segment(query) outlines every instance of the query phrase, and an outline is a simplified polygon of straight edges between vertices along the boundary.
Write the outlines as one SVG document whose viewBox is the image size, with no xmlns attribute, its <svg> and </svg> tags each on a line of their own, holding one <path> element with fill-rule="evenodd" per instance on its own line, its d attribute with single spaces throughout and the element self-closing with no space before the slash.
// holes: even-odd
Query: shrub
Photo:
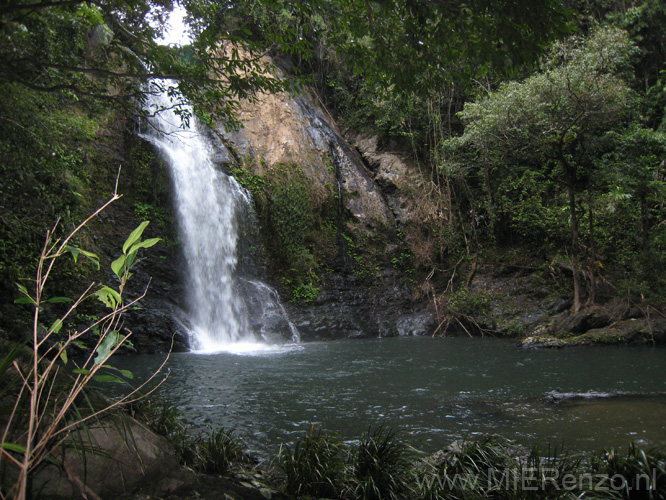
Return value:
<svg viewBox="0 0 666 500">
<path fill-rule="evenodd" d="M 125 300 L 124 291 L 138 257 L 139 250 L 148 248 L 159 242 L 157 238 L 142 240 L 141 236 L 148 222 L 144 222 L 131 233 L 123 245 L 121 255 L 111 263 L 111 269 L 120 282 L 117 288 L 102 286 L 94 290 L 94 282 L 75 300 L 64 297 L 49 296 L 47 284 L 56 263 L 65 253 L 71 253 L 75 261 L 82 255 L 99 265 L 99 259 L 96 255 L 71 245 L 73 238 L 88 222 L 119 197 L 115 192 L 113 197 L 63 239 L 55 239 L 56 227 L 49 231 L 38 262 L 34 285 L 17 285 L 23 296 L 15 302 L 29 305 L 33 313 L 33 325 L 26 356 L 20 355 L 18 350 L 10 350 L 0 362 L 0 369 L 6 373 L 10 366 L 19 378 L 17 386 L 9 395 L 10 408 L 3 424 L 0 452 L 3 479 L 2 490 L 8 492 L 9 497 L 20 500 L 30 495 L 30 476 L 46 461 L 62 464 L 64 454 L 59 452 L 67 446 L 83 450 L 92 449 L 84 424 L 140 397 L 141 392 L 156 374 L 139 387 L 115 402 L 110 402 L 86 392 L 93 381 L 106 382 L 123 382 L 125 378 L 131 378 L 131 373 L 108 366 L 108 360 L 122 345 L 127 343 L 131 332 L 122 329 L 121 315 L 144 297 L 146 292 L 131 301 Z M 107 313 L 83 329 L 74 331 L 63 328 L 80 304 L 89 297 L 97 297 L 107 308 Z M 66 369 L 74 364 L 69 362 L 68 353 L 72 347 L 80 345 L 82 337 L 91 332 L 96 336 L 96 343 L 90 353 L 68 374 Z M 57 320 L 44 323 L 44 306 L 67 304 L 65 311 Z M 79 478 L 69 478 L 78 486 L 82 497 L 93 496 L 93 492 Z"/>
</svg>

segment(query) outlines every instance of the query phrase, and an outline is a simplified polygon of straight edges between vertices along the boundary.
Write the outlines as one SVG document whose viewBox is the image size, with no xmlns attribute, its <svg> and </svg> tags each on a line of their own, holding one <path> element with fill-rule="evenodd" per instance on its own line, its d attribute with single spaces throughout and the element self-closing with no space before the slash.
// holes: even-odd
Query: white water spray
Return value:
<svg viewBox="0 0 666 500">
<path fill-rule="evenodd" d="M 152 97 L 148 105 L 149 112 L 161 111 L 150 119 L 150 128 L 140 135 L 154 144 L 163 154 L 172 172 L 183 250 L 187 265 L 185 275 L 192 346 L 194 350 L 212 352 L 225 350 L 237 352 L 241 346 L 244 351 L 257 343 L 258 338 L 265 337 L 262 332 L 251 332 L 248 319 L 249 315 L 246 303 L 239 293 L 235 272 L 238 261 L 237 250 L 238 207 L 250 204 L 249 194 L 231 177 L 218 170 L 213 161 L 216 151 L 199 129 L 194 118 L 189 128 L 182 128 L 181 118 L 170 109 L 173 105 L 165 91 Z M 272 313 L 278 308 L 285 314 L 274 290 L 272 296 L 278 303 L 266 303 L 266 296 L 250 301 L 261 310 L 251 312 L 262 316 L 266 310 Z M 169 82 L 160 82 L 168 87 Z M 295 337 L 291 330 L 288 336 Z"/>
</svg>

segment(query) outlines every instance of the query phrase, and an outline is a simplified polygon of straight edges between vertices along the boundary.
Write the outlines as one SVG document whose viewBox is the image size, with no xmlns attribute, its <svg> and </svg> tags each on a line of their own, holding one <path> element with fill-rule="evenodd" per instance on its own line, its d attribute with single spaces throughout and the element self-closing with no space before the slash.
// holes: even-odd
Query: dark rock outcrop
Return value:
<svg viewBox="0 0 666 500">
<path fill-rule="evenodd" d="M 522 346 L 527 348 L 550 347 L 562 347 L 582 345 L 634 344 L 661 344 L 666 343 L 666 321 L 662 320 L 652 321 L 646 318 L 631 318 L 614 322 L 605 327 L 589 329 L 580 334 L 571 333 L 567 334 L 552 328 L 543 327 L 532 336 L 525 338 L 522 342 Z M 589 317 L 595 317 L 598 313 L 592 309 Z M 584 311 L 575 316 L 586 315 Z M 555 324 L 560 324 L 560 321 L 555 320 Z M 574 324 L 581 324 L 577 319 Z"/>
<path fill-rule="evenodd" d="M 322 340 L 338 338 L 358 338 L 420 335 L 431 333 L 437 326 L 435 315 L 423 308 L 414 308 L 411 302 L 411 291 L 394 273 L 388 271 L 382 275 L 384 283 L 370 284 L 353 274 L 344 275 L 333 274 L 326 277 L 323 290 L 315 302 L 306 306 L 297 307 L 292 304 L 288 306 L 289 317 L 298 329 L 303 340 Z"/>
</svg>

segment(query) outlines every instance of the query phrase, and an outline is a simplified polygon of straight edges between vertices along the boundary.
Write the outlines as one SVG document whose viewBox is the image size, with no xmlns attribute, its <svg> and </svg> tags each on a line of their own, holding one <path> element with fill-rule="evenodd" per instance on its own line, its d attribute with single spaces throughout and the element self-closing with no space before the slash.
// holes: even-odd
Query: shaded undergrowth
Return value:
<svg viewBox="0 0 666 500">
<path fill-rule="evenodd" d="M 165 437 L 172 444 L 179 459 L 182 464 L 198 472 L 206 474 L 220 474 L 229 472 L 234 465 L 246 464 L 251 461 L 250 457 L 244 452 L 245 444 L 233 435 L 233 431 L 222 427 L 209 433 L 193 434 L 183 418 L 180 412 L 169 400 L 162 398 L 142 399 L 130 409 L 132 416 L 139 419 L 157 434 Z"/>
<path fill-rule="evenodd" d="M 575 454 L 550 446 L 543 448 L 536 446 L 529 450 L 499 436 L 484 436 L 469 440 L 459 440 L 429 457 L 409 446 L 401 439 L 399 431 L 384 423 L 371 427 L 356 441 L 343 441 L 339 436 L 313 427 L 292 445 L 281 445 L 278 455 L 271 463 L 272 484 L 280 484 L 283 492 L 295 498 L 334 498 L 346 500 L 455 500 L 497 499 L 502 500 L 561 499 L 601 499 L 666 500 L 666 451 L 659 448 L 643 449 L 632 443 L 626 450 L 609 449 L 593 454 Z M 174 444 L 183 464 L 201 473 L 228 473 L 254 467 L 257 463 L 244 452 L 244 444 L 224 427 L 208 435 L 190 436 L 186 425 L 175 407 L 166 400 L 145 401 L 133 410 L 151 429 L 165 436 Z"/>
</svg>

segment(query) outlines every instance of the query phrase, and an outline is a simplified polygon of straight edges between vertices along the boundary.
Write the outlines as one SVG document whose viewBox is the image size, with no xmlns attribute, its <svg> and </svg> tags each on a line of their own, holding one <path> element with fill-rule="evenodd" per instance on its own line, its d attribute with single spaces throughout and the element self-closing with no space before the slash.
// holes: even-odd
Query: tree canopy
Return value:
<svg viewBox="0 0 666 500">
<path fill-rule="evenodd" d="M 465 133 L 450 140 L 448 145 L 455 156 L 465 153 L 461 161 L 477 165 L 485 174 L 491 225 L 495 220 L 494 187 L 490 177 L 509 175 L 512 169 L 545 172 L 566 186 L 571 240 L 569 248 L 573 274 L 574 290 L 573 311 L 580 309 L 582 296 L 581 281 L 578 193 L 585 189 L 591 192 L 608 189 L 610 171 L 604 168 L 607 183 L 591 181 L 600 165 L 597 158 L 618 145 L 608 138 L 624 130 L 634 120 L 637 100 L 630 86 L 632 56 L 636 54 L 636 47 L 625 32 L 615 27 L 597 28 L 588 38 L 578 36 L 554 44 L 544 61 L 541 70 L 524 80 L 504 83 L 496 91 L 467 104 L 460 115 L 465 125 Z M 635 134 L 625 142 L 621 154 L 626 159 L 627 144 L 648 143 Z M 617 184 L 617 177 L 609 184 Z"/>
<path fill-rule="evenodd" d="M 220 38 L 207 37 L 202 31 L 186 49 L 159 44 L 165 21 L 174 3 L 170 0 L 120 0 L 105 2 L 86 2 L 82 0 L 69 0 L 49 2 L 35 2 L 20 0 L 0 5 L 0 82 L 16 83 L 39 92 L 65 92 L 78 98 L 93 98 L 123 104 L 142 99 L 152 90 L 144 83 L 155 78 L 173 80 L 170 92 L 178 104 L 178 95 L 185 96 L 201 109 L 205 108 L 222 120 L 235 125 L 235 106 L 239 99 L 251 97 L 258 90 L 274 91 L 282 87 L 282 82 L 271 74 L 269 67 L 252 54 L 251 47 L 243 46 L 250 53 L 240 58 L 237 45 L 243 40 L 228 36 L 226 48 Z M 189 118 L 183 108 L 183 119 Z"/>
</svg>

